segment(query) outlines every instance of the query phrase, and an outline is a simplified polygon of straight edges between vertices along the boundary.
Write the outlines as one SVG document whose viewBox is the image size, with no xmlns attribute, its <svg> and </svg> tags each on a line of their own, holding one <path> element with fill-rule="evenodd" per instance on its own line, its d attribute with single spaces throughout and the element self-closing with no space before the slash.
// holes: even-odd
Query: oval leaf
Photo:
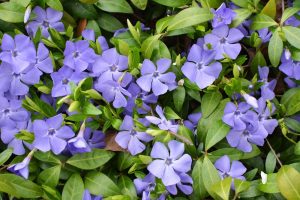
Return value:
<svg viewBox="0 0 300 200">
<path fill-rule="evenodd" d="M 65 185 L 63 189 L 62 196 L 62 200 L 82 200 L 82 198 L 84 190 L 84 184 L 82 179 L 79 174 L 73 174 L 68 180 Z"/>
<path fill-rule="evenodd" d="M 285 198 L 290 199 L 300 199 L 300 173 L 292 167 L 290 166 L 283 166 L 279 171 L 277 175 L 277 181 L 278 187 L 281 193 Z"/>
</svg>

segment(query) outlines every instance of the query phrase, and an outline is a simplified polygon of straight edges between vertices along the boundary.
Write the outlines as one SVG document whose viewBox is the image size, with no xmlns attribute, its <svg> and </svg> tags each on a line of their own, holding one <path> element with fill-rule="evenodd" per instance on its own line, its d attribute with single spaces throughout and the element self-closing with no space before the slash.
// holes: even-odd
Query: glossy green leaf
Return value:
<svg viewBox="0 0 300 200">
<path fill-rule="evenodd" d="M 269 0 L 262 10 L 261 13 L 267 15 L 273 19 L 275 19 L 276 15 L 276 0 Z"/>
<path fill-rule="evenodd" d="M 114 32 L 119 29 L 123 28 L 123 26 L 121 22 L 118 19 L 111 15 L 105 13 L 101 13 L 97 19 L 97 21 L 100 27 L 105 30 L 110 32 Z"/>
<path fill-rule="evenodd" d="M 295 145 L 294 153 L 297 155 L 300 155 L 300 141 L 296 143 L 298 144 Z"/>
<path fill-rule="evenodd" d="M 244 8 L 248 8 L 248 1 L 235 0 L 231 0 L 233 3 L 240 7 Z"/>
<path fill-rule="evenodd" d="M 69 178 L 65 185 L 63 189 L 62 196 L 62 200 L 71 200 L 69 199 L 76 200 L 82 200 L 82 198 L 84 190 L 84 184 L 82 179 L 79 174 L 75 173 Z"/>
<path fill-rule="evenodd" d="M 126 0 L 99 0 L 95 5 L 99 8 L 104 11 L 110 12 L 125 13 L 133 13 L 133 11 L 130 5 L 128 4 Z"/>
<path fill-rule="evenodd" d="M 300 29 L 296 27 L 288 26 L 286 26 L 282 28 L 283 32 L 285 33 L 285 37 L 288 42 L 293 46 L 299 49 L 300 49 L 300 40 L 299 42 Z"/>
<path fill-rule="evenodd" d="M 98 13 L 94 6 L 90 4 L 85 4 L 81 3 L 78 1 L 65 1 L 64 4 L 65 8 L 72 17 L 76 17 L 86 19 L 96 19 L 98 15 L 97 13 Z"/>
<path fill-rule="evenodd" d="M 129 199 L 137 199 L 137 195 L 135 186 L 132 179 L 131 179 L 127 176 L 124 175 L 122 176 L 118 179 L 118 186 L 121 190 L 122 194 L 127 195 L 131 198 Z"/>
<path fill-rule="evenodd" d="M 201 106 L 202 116 L 203 118 L 207 118 L 217 107 L 222 99 L 222 95 L 219 91 L 215 91 L 213 92 L 209 92 L 205 94 L 202 98 L 202 102 Z"/>
<path fill-rule="evenodd" d="M 216 196 L 213 190 L 212 186 L 221 180 L 221 179 L 217 170 L 207 156 L 205 156 L 203 161 L 202 170 L 202 174 L 206 175 L 204 176 L 202 176 L 203 182 L 205 187 L 208 192 L 212 197 L 216 197 Z"/>
<path fill-rule="evenodd" d="M 272 18 L 267 15 L 263 14 L 257 14 L 253 19 L 253 21 L 251 27 L 252 30 L 258 30 L 272 26 L 274 26 L 278 25 Z"/>
<path fill-rule="evenodd" d="M 131 1 L 134 5 L 136 7 L 141 10 L 145 10 L 147 6 L 148 0 L 131 0 Z"/>
<path fill-rule="evenodd" d="M 106 197 L 120 194 L 121 193 L 120 189 L 109 177 L 102 173 L 93 171 L 91 172 L 89 172 L 85 177 L 85 188 L 89 190 L 91 194 L 96 195 L 101 195 L 104 197 Z"/>
<path fill-rule="evenodd" d="M 258 189 L 263 192 L 266 193 L 279 193 L 279 191 L 276 180 L 277 174 L 267 174 L 267 182 L 263 184 L 264 183 L 260 183 L 258 186 Z"/>
<path fill-rule="evenodd" d="M 177 29 L 181 29 L 187 27 L 197 25 L 204 22 L 211 20 L 213 17 L 213 16 L 209 9 L 202 8 L 196 7 L 191 7 L 186 9 L 185 9 L 180 12 L 171 20 L 167 29 L 169 31 Z"/>
<path fill-rule="evenodd" d="M 164 108 L 164 113 L 167 119 L 180 119 L 180 118 L 177 114 L 177 113 L 173 111 L 173 109 L 167 106 L 167 107 Z"/>
<path fill-rule="evenodd" d="M 298 12 L 300 9 L 299 7 L 289 7 L 285 9 L 282 15 L 280 22 L 282 24 L 289 18 Z"/>
<path fill-rule="evenodd" d="M 79 0 L 80 2 L 88 4 L 93 4 L 99 1 L 97 0 Z"/>
<path fill-rule="evenodd" d="M 185 92 L 185 88 L 182 86 L 178 86 L 173 92 L 173 100 L 175 108 L 178 112 L 180 112 L 182 108 L 185 98 L 186 93 Z"/>
<path fill-rule="evenodd" d="M 24 18 L 25 8 L 26 10 L 26 8 L 19 4 L 12 2 L 3 2 L 5 3 L 0 3 L 0 19 L 7 22 L 14 23 L 18 23 L 23 22 Z"/>
<path fill-rule="evenodd" d="M 51 151 L 45 152 L 37 151 L 34 153 L 34 157 L 39 160 L 43 162 L 57 164 L 59 164 L 60 166 L 61 162 Z"/>
<path fill-rule="evenodd" d="M 281 56 L 283 49 L 283 42 L 279 35 L 278 31 L 275 31 L 272 36 L 269 43 L 268 49 L 268 53 L 270 61 L 274 67 L 277 67 L 280 61 Z"/>
<path fill-rule="evenodd" d="M 281 99 L 281 104 L 283 104 L 285 106 L 286 110 L 286 115 L 289 116 L 290 116 L 300 111 L 300 88 L 292 88 L 284 93 Z"/>
<path fill-rule="evenodd" d="M 211 128 L 209 128 L 206 137 L 205 146 L 205 150 L 207 151 L 217 143 L 223 139 L 224 138 L 225 138 L 228 133 L 230 129 L 231 128 L 222 121 L 223 120 L 219 120 L 214 122 L 213 121 Z"/>
<path fill-rule="evenodd" d="M 109 161 L 114 155 L 114 153 L 113 152 L 102 149 L 93 149 L 92 152 L 89 152 L 80 154 L 76 154 L 69 159 L 68 158 L 67 163 L 78 168 L 86 170 L 94 169 L 103 165 Z"/>
<path fill-rule="evenodd" d="M 59 11 L 63 11 L 63 7 L 60 1 L 61 0 L 47 0 L 46 2 L 48 6 L 54 9 Z"/>
<path fill-rule="evenodd" d="M 278 171 L 277 178 L 277 184 L 280 191 L 283 196 L 288 199 L 300 199 L 300 173 L 292 167 L 290 166 L 284 166 Z"/>
<path fill-rule="evenodd" d="M 159 4 L 164 5 L 170 7 L 180 7 L 185 5 L 191 1 L 189 0 L 151 0 Z"/>
<path fill-rule="evenodd" d="M 143 42 L 141 46 L 141 51 L 144 57 L 145 58 L 146 58 L 150 59 L 152 55 L 154 48 L 158 43 L 158 41 L 161 36 L 161 34 L 159 34 L 157 35 L 151 36 L 149 37 L 145 40 Z"/>
<path fill-rule="evenodd" d="M 9 148 L 7 149 L 2 152 L 1 151 L 0 158 L 0 165 L 4 164 L 11 156 L 13 152 L 13 148 Z"/>
<path fill-rule="evenodd" d="M 249 9 L 239 8 L 241 9 L 235 9 L 234 11 L 236 14 L 236 16 L 233 21 L 231 25 L 232 27 L 236 27 L 238 26 L 246 20 L 252 13 Z"/>
<path fill-rule="evenodd" d="M 204 182 L 202 170 L 203 165 L 202 161 L 198 159 L 196 162 L 192 171 L 193 187 L 192 199 L 203 199 L 207 194 L 207 192 L 204 186 Z"/>
<path fill-rule="evenodd" d="M 61 167 L 60 165 L 56 165 L 58 166 L 51 167 L 44 170 L 39 174 L 38 179 L 38 183 L 52 187 L 56 187 L 57 183 L 58 185 L 60 175 Z"/>
<path fill-rule="evenodd" d="M 270 152 L 267 155 L 265 165 L 267 175 L 268 174 L 273 173 L 274 170 L 276 166 L 276 158 L 273 152 L 272 151 L 268 151 Z"/>
<path fill-rule="evenodd" d="M 228 177 L 216 183 L 212 186 L 212 191 L 218 196 L 222 199 L 224 200 L 228 200 L 229 199 L 230 189 L 232 181 L 232 178 L 230 177 Z"/>
<path fill-rule="evenodd" d="M 238 179 L 234 179 L 234 183 L 235 191 L 236 193 L 240 193 L 247 190 L 250 186 L 250 183 L 247 181 L 242 180 Z"/>
</svg>

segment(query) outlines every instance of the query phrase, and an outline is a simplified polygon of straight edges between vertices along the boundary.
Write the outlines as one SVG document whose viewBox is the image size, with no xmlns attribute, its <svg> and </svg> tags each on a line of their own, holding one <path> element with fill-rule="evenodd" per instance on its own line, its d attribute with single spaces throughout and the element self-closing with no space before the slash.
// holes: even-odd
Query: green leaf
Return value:
<svg viewBox="0 0 300 200">
<path fill-rule="evenodd" d="M 32 0 L 10 0 L 10 2 L 16 3 L 23 6 L 23 7 L 27 7 L 31 1 Z"/>
<path fill-rule="evenodd" d="M 93 172 L 89 172 L 85 177 L 85 188 L 89 190 L 91 194 L 96 195 L 101 195 L 104 197 L 106 197 L 120 194 L 121 192 L 119 188 L 109 177 L 104 174 L 100 172 L 91 171 Z"/>
<path fill-rule="evenodd" d="M 177 14 L 175 16 L 170 22 L 167 30 L 169 31 L 173 30 L 180 29 L 191 26 L 197 25 L 204 22 L 211 20 L 213 18 L 213 14 L 211 13 L 209 9 L 202 8 L 196 7 L 192 7 L 185 9 L 180 12 Z"/>
<path fill-rule="evenodd" d="M 266 66 L 266 61 L 263 54 L 262 54 L 260 50 L 258 50 L 255 55 L 252 61 L 251 66 L 251 70 L 255 73 L 257 73 L 258 69 L 258 66 Z"/>
<path fill-rule="evenodd" d="M 252 30 L 258 30 L 272 26 L 274 26 L 278 25 L 272 18 L 267 15 L 261 14 L 256 15 L 253 19 L 253 21 L 251 27 Z"/>
<path fill-rule="evenodd" d="M 261 13 L 267 15 L 273 19 L 275 19 L 276 15 L 276 0 L 269 0 L 268 2 L 262 10 Z"/>
<path fill-rule="evenodd" d="M 51 163 L 55 164 L 59 164 L 60 166 L 61 162 L 51 151 L 45 152 L 37 151 L 34 153 L 34 157 L 39 160 L 43 162 Z"/>
<path fill-rule="evenodd" d="M 86 170 L 94 169 L 103 165 L 109 161 L 114 155 L 114 153 L 103 149 L 94 149 L 92 150 L 94 151 L 80 154 L 77 154 L 71 157 L 71 158 L 67 160 L 67 163 L 78 168 Z"/>
<path fill-rule="evenodd" d="M 300 111 L 300 88 L 292 88 L 284 93 L 281 99 L 281 104 L 283 104 L 285 106 L 286 110 L 286 116 L 290 116 Z"/>
<path fill-rule="evenodd" d="M 99 1 L 97 0 L 79 0 L 80 2 L 88 4 L 93 4 Z"/>
<path fill-rule="evenodd" d="M 100 110 L 91 103 L 88 101 L 86 101 L 83 106 L 82 111 L 83 114 L 90 115 L 98 115 L 102 114 L 101 110 Z"/>
<path fill-rule="evenodd" d="M 293 46 L 299 49 L 300 49 L 300 40 L 299 42 L 300 29 L 296 27 L 289 26 L 286 26 L 282 27 L 283 32 L 285 33 L 285 37 L 288 42 Z"/>
<path fill-rule="evenodd" d="M 64 1 L 64 5 L 66 10 L 72 15 L 70 16 L 86 19 L 96 19 L 98 15 L 98 13 L 94 6 L 90 4 L 85 4 L 81 3 L 78 1 Z"/>
<path fill-rule="evenodd" d="M 46 2 L 48 6 L 54 9 L 59 11 L 63 11 L 63 7 L 60 1 L 61 0 L 47 0 Z"/>
<path fill-rule="evenodd" d="M 192 171 L 193 187 L 192 199 L 198 200 L 199 199 L 204 199 L 204 198 L 207 194 L 207 192 L 204 186 L 204 182 L 203 175 L 202 171 L 203 165 L 202 161 L 198 159 L 196 162 Z"/>
<path fill-rule="evenodd" d="M 131 0 L 131 1 L 134 5 L 136 7 L 141 10 L 145 10 L 147 6 L 148 0 Z"/>
<path fill-rule="evenodd" d="M 58 185 L 60 175 L 61 167 L 60 165 L 56 165 L 58 166 L 51 167 L 46 169 L 39 174 L 38 179 L 38 183 L 52 187 L 56 187 L 57 183 Z"/>
<path fill-rule="evenodd" d="M 277 174 L 267 174 L 267 182 L 265 184 L 261 183 L 258 185 L 258 189 L 263 192 L 266 193 L 279 193 L 279 191 L 276 180 Z"/>
<path fill-rule="evenodd" d="M 171 59 L 171 55 L 169 49 L 164 42 L 163 42 L 159 40 L 155 47 L 154 46 L 153 53 L 153 60 L 156 61 L 162 58 L 167 58 Z"/>
<path fill-rule="evenodd" d="M 207 151 L 217 143 L 223 139 L 224 138 L 225 138 L 228 133 L 230 129 L 230 127 L 224 123 L 223 122 L 222 120 L 218 120 L 218 121 L 213 122 L 211 128 L 209 128 L 209 129 L 206 136 L 205 146 L 205 150 Z"/>
<path fill-rule="evenodd" d="M 61 193 L 56 189 L 53 188 L 46 185 L 42 185 L 43 193 L 44 191 L 43 196 L 43 198 L 47 200 L 61 200 L 62 196 L 61 198 Z"/>
<path fill-rule="evenodd" d="M 162 33 L 167 27 L 169 23 L 174 17 L 175 16 L 166 16 L 166 17 L 159 19 L 156 23 L 156 32 L 158 33 Z"/>
<path fill-rule="evenodd" d="M 215 198 L 216 196 L 213 190 L 212 186 L 221 180 L 219 174 L 217 170 L 207 156 L 205 156 L 203 161 L 202 170 L 202 174 L 206 175 L 204 176 L 202 176 L 203 182 L 206 189 L 211 196 Z"/>
<path fill-rule="evenodd" d="M 130 199 L 137 199 L 137 196 L 135 186 L 133 183 L 133 182 L 128 176 L 122 175 L 118 180 L 118 185 L 121 190 L 122 194 L 130 196 Z"/>
<path fill-rule="evenodd" d="M 240 8 L 242 9 L 237 9 L 233 10 L 236 14 L 236 16 L 233 21 L 231 25 L 232 27 L 236 27 L 238 26 L 248 18 L 252 13 L 249 9 L 248 9 Z"/>
<path fill-rule="evenodd" d="M 228 177 L 216 183 L 212 186 L 212 191 L 222 199 L 224 200 L 228 200 L 229 198 L 230 190 L 232 179 L 231 177 Z"/>
<path fill-rule="evenodd" d="M 18 23 L 23 22 L 24 18 L 25 9 L 27 9 L 21 5 L 18 4 L 13 2 L 5 2 L 0 4 L 0 19 L 7 22 L 14 23 Z"/>
<path fill-rule="evenodd" d="M 2 152 L 1 151 L 0 158 L 0 166 L 4 164 L 11 156 L 13 152 L 13 149 L 11 148 L 9 148 L 7 149 Z"/>
<path fill-rule="evenodd" d="M 284 121 L 287 127 L 292 130 L 297 132 L 300 133 L 300 122 L 292 118 L 284 118 Z"/>
<path fill-rule="evenodd" d="M 267 156 L 266 159 L 265 166 L 267 175 L 268 174 L 273 173 L 274 170 L 276 166 L 276 158 L 273 152 L 271 151 L 270 151 Z"/>
<path fill-rule="evenodd" d="M 250 186 L 250 183 L 248 181 L 244 181 L 239 179 L 234 179 L 234 183 L 235 191 L 236 193 L 240 193 L 247 190 Z"/>
<path fill-rule="evenodd" d="M 167 107 L 164 108 L 164 112 L 167 119 L 182 119 L 171 109 L 173 108 L 171 108 L 167 106 Z"/>
<path fill-rule="evenodd" d="M 300 141 L 296 143 L 298 144 L 295 145 L 295 147 L 294 151 L 295 155 L 300 155 Z"/>
<path fill-rule="evenodd" d="M 223 2 L 223 0 L 197 0 L 202 4 L 200 5 L 204 8 L 216 8 L 220 7 L 220 6 Z"/>
<path fill-rule="evenodd" d="M 299 191 L 300 185 L 300 173 L 292 167 L 290 166 L 283 166 L 278 172 L 277 177 L 277 181 L 278 187 L 281 193 L 285 198 L 290 199 L 300 199 L 300 189 Z"/>
<path fill-rule="evenodd" d="M 113 12 L 122 13 L 133 13 L 133 11 L 129 4 L 128 4 L 126 0 L 99 0 L 95 5 L 102 10 L 105 11 L 115 13 Z"/>
<path fill-rule="evenodd" d="M 79 174 L 75 173 L 69 178 L 65 185 L 63 189 L 62 196 L 62 200 L 82 200 L 82 198 L 84 190 L 84 184 L 82 179 Z"/>
<path fill-rule="evenodd" d="M 178 112 L 180 112 L 182 108 L 185 98 L 186 93 L 185 92 L 185 88 L 182 86 L 178 86 L 173 92 L 173 100 L 175 108 Z"/>
<path fill-rule="evenodd" d="M 202 102 L 201 106 L 202 116 L 203 118 L 207 118 L 217 107 L 222 99 L 222 95 L 219 91 L 215 91 L 213 92 L 209 92 L 205 94 L 202 98 Z"/>
<path fill-rule="evenodd" d="M 277 65 L 279 64 L 283 49 L 283 42 L 280 37 L 278 31 L 275 31 L 272 36 L 269 43 L 268 48 L 268 53 L 271 64 L 275 67 L 279 66 Z"/>
<path fill-rule="evenodd" d="M 119 152 L 118 155 L 117 162 L 117 166 L 119 171 L 123 171 L 123 170 L 128 168 L 132 165 L 134 161 L 133 162 L 133 158 L 130 153 L 124 152 Z"/>
<path fill-rule="evenodd" d="M 300 9 L 299 7 L 289 7 L 285 9 L 282 15 L 280 22 L 282 24 L 289 18 L 298 12 Z"/>
<path fill-rule="evenodd" d="M 23 179 L 22 177 L 12 174 L 0 174 L 0 192 L 4 192 L 9 194 L 18 198 L 36 198 L 41 197 L 43 193 L 41 187 L 38 185 L 29 180 Z"/>
<path fill-rule="evenodd" d="M 189 3 L 191 1 L 189 0 L 151 0 L 159 4 L 170 7 L 180 7 L 185 5 Z"/>
<path fill-rule="evenodd" d="M 240 7 L 244 8 L 248 8 L 248 1 L 235 0 L 231 0 L 233 3 Z"/>
<path fill-rule="evenodd" d="M 159 39 L 161 36 L 161 34 L 159 34 L 157 35 L 151 36 L 149 37 L 145 40 L 143 42 L 141 46 L 141 51 L 144 57 L 145 58 L 146 58 L 150 59 L 152 55 L 154 48 L 157 44 Z"/>
</svg>

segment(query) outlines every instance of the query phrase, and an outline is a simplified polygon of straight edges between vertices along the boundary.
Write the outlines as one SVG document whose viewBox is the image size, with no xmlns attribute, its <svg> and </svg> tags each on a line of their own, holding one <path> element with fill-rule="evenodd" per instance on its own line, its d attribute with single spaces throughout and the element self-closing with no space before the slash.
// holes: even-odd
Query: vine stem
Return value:
<svg viewBox="0 0 300 200">
<path fill-rule="evenodd" d="M 279 158 L 278 157 L 275 151 L 267 139 L 266 140 L 266 141 L 268 145 L 275 157 L 280 166 L 282 167 L 283 165 Z"/>
</svg>

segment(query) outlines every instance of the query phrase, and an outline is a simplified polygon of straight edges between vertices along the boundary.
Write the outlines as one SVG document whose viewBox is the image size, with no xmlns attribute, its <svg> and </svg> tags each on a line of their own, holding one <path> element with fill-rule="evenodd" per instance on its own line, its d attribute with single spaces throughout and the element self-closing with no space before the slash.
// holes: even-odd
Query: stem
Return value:
<svg viewBox="0 0 300 200">
<path fill-rule="evenodd" d="M 266 140 L 266 141 L 268 145 L 275 157 L 280 166 L 282 167 L 284 165 L 282 163 L 276 154 L 275 150 L 273 148 L 267 139 Z"/>
<path fill-rule="evenodd" d="M 285 8 L 285 4 L 284 0 L 281 1 L 282 5 L 282 13 L 283 13 Z"/>
<path fill-rule="evenodd" d="M 170 131 L 167 132 L 179 139 L 185 143 L 189 145 L 193 145 L 193 143 L 189 140 L 183 136 L 182 135 L 178 135 L 177 133 Z"/>
</svg>

